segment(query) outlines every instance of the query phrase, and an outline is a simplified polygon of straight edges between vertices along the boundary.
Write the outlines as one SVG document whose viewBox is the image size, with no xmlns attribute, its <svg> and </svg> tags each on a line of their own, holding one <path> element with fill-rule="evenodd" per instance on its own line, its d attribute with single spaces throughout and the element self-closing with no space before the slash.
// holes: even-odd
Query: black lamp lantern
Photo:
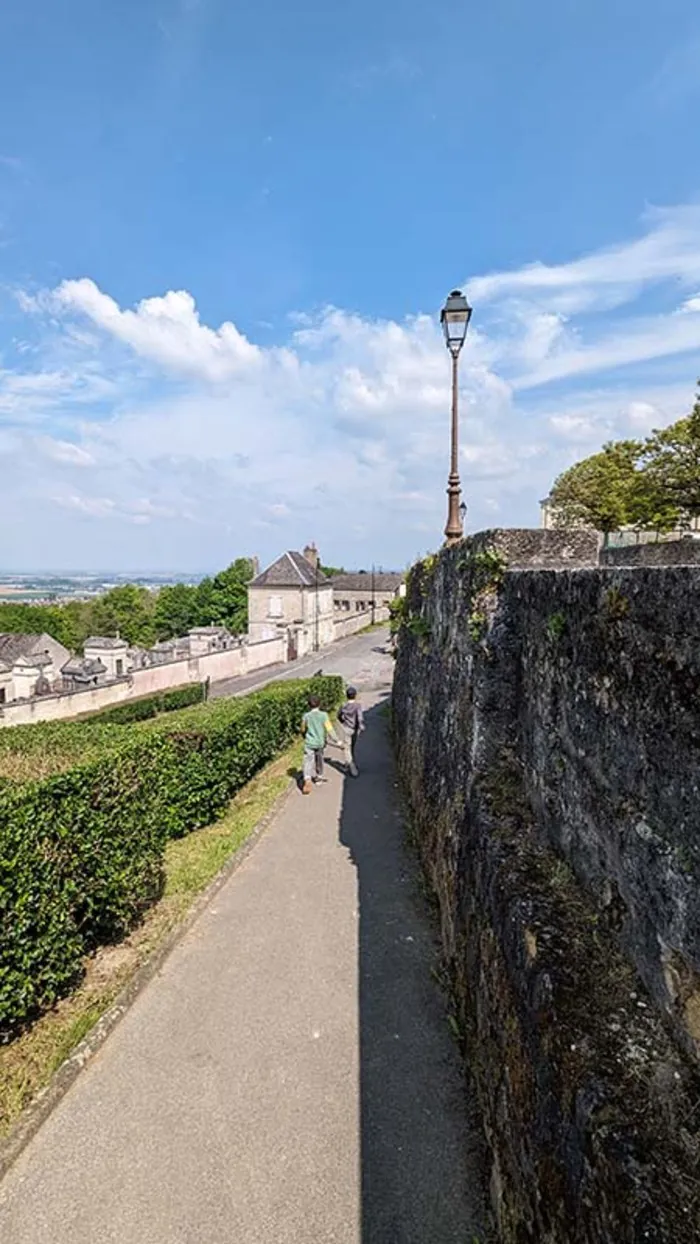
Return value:
<svg viewBox="0 0 700 1244">
<path fill-rule="evenodd" d="M 459 290 L 453 290 L 448 297 L 442 310 L 440 317 L 447 347 L 454 358 L 458 356 L 464 343 L 472 313 L 472 309 L 463 293 Z"/>
</svg>

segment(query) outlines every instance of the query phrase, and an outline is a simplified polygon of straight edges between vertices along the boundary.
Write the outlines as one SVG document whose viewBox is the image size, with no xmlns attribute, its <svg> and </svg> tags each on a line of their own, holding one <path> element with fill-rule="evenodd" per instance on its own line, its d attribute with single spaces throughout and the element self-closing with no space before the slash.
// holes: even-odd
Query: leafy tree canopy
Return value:
<svg viewBox="0 0 700 1244">
<path fill-rule="evenodd" d="M 550 495 L 557 525 L 562 526 L 583 524 L 606 534 L 627 524 L 630 520 L 633 488 L 636 476 L 636 466 L 642 452 L 642 443 L 635 441 L 624 441 L 606 444 L 602 451 L 579 462 L 560 475 L 555 482 Z"/>
<path fill-rule="evenodd" d="M 656 430 L 643 442 L 628 440 L 608 443 L 601 451 L 574 465 L 556 479 L 550 495 L 555 525 L 584 524 L 606 534 L 626 526 L 665 533 L 685 524 L 691 516 L 700 514 L 700 394 L 690 414 L 664 429 Z"/>
</svg>

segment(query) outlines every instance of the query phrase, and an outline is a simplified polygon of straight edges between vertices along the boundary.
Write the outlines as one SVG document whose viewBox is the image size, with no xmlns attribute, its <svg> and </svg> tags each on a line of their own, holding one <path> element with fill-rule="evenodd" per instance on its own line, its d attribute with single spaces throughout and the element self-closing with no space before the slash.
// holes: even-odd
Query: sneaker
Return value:
<svg viewBox="0 0 700 1244">
<path fill-rule="evenodd" d="M 302 789 L 302 793 L 305 795 L 309 795 L 312 791 L 313 788 L 311 780 L 307 778 L 304 782 Z"/>
</svg>

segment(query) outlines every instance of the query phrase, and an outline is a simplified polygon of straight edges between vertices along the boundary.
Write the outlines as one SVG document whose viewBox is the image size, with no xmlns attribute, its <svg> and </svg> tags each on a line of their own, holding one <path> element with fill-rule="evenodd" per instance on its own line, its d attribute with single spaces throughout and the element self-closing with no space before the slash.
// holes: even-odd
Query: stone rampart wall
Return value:
<svg viewBox="0 0 700 1244">
<path fill-rule="evenodd" d="M 700 995 L 700 727 L 700 569 L 590 569 L 591 550 L 562 541 L 558 557 L 550 539 L 575 533 L 513 533 L 497 532 L 476 537 L 423 564 L 411 575 L 397 661 L 393 716 L 399 771 L 408 811 L 439 905 L 443 946 L 492 1157 L 492 1192 L 501 1238 L 506 1244 L 691 1243 L 698 1223 Z M 504 561 L 524 568 L 529 562 L 544 569 L 504 570 Z"/>
<path fill-rule="evenodd" d="M 649 542 L 625 546 L 602 548 L 600 552 L 600 563 L 606 566 L 655 566 L 700 565 L 700 540 L 689 539 Z"/>
</svg>

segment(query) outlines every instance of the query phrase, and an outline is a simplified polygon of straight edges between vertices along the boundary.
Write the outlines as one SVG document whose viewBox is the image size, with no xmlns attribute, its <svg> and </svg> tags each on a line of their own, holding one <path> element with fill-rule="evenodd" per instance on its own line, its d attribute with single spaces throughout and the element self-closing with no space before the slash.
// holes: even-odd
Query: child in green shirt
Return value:
<svg viewBox="0 0 700 1244">
<path fill-rule="evenodd" d="M 338 743 L 328 713 L 320 708 L 320 698 L 313 694 L 309 698 L 309 710 L 303 716 L 301 729 L 304 736 L 303 779 L 303 794 L 311 793 L 313 781 L 324 781 L 324 753 L 327 737 L 331 738 L 333 742 Z"/>
</svg>

